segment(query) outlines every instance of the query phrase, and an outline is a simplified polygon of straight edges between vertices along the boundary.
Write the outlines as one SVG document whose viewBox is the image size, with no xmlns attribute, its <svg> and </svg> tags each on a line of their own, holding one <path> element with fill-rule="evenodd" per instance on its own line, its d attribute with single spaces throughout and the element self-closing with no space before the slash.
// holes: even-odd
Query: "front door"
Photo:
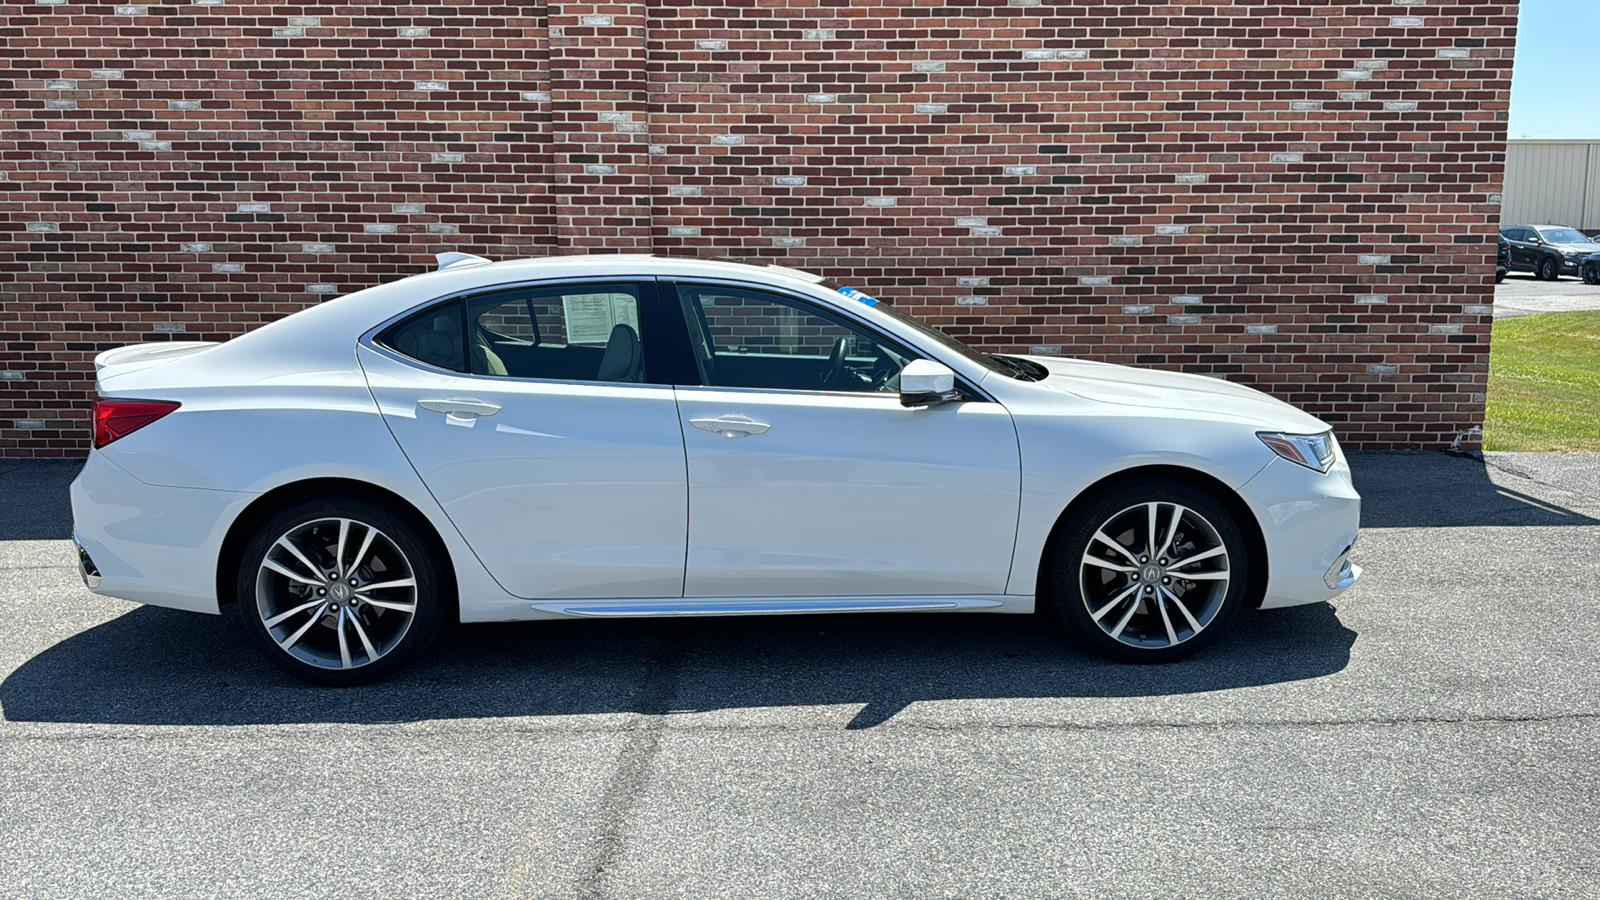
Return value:
<svg viewBox="0 0 1600 900">
<path fill-rule="evenodd" d="M 491 574 L 509 592 L 519 597 L 563 599 L 680 597 L 684 571 L 687 499 L 683 442 L 661 337 L 653 284 L 609 283 L 517 288 L 449 301 L 410 318 L 360 348 L 359 357 L 386 422 L 422 479 Z"/>
<path fill-rule="evenodd" d="M 679 386 L 678 397 L 690 484 L 689 542 L 684 594 L 689 597 L 729 597 L 999 595 L 1005 590 L 1016 532 L 1020 484 L 1019 447 L 1010 414 L 998 404 L 980 398 L 910 410 L 899 403 L 898 372 L 915 355 L 849 318 L 798 297 L 728 285 L 685 282 L 663 288 L 663 309 L 685 318 L 698 386 Z"/>
</svg>

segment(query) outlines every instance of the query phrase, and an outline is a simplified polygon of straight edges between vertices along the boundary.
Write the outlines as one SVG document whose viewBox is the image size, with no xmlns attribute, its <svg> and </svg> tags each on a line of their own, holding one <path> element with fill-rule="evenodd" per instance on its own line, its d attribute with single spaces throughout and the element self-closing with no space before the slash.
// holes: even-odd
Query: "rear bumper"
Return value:
<svg viewBox="0 0 1600 900">
<path fill-rule="evenodd" d="M 98 451 L 93 451 L 71 487 L 75 540 L 83 582 L 95 593 L 158 606 L 215 614 L 220 611 L 216 590 L 216 566 L 227 527 L 255 494 L 149 485 L 133 477 Z"/>
<path fill-rule="evenodd" d="M 1360 499 L 1352 483 L 1349 467 L 1341 451 L 1332 470 L 1325 475 L 1277 458 L 1240 489 L 1241 495 L 1256 513 L 1268 550 L 1269 578 L 1261 609 L 1295 606 L 1329 600 L 1355 583 L 1363 573 L 1352 557 L 1360 522 Z"/>
</svg>

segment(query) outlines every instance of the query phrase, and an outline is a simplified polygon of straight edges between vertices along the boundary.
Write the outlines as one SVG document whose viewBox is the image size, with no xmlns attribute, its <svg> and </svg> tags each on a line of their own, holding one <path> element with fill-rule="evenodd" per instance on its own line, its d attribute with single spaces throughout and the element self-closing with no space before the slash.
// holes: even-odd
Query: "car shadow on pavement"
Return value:
<svg viewBox="0 0 1600 900">
<path fill-rule="evenodd" d="M 0 460 L 0 488 L 3 492 L 5 502 L 0 502 L 0 541 L 23 540 L 64 540 L 71 537 L 72 527 L 69 486 L 83 466 L 83 459 L 64 460 Z"/>
<path fill-rule="evenodd" d="M 1595 517 L 1509 487 L 1518 477 L 1494 469 L 1476 454 L 1440 452 L 1364 452 L 1349 454 L 1356 487 L 1362 498 L 1361 526 L 1369 528 L 1400 527 L 1458 527 L 1496 525 L 1539 526 L 1575 526 L 1600 524 Z M 1562 491 L 1540 484 L 1541 493 L 1560 495 Z"/>
<path fill-rule="evenodd" d="M 142 607 L 62 641 L 25 662 L 0 684 L 0 709 L 9 721 L 178 725 L 411 722 L 424 720 L 624 713 L 658 714 L 721 709 L 865 704 L 847 728 L 872 727 L 921 700 L 1151 696 L 1176 695 L 1318 678 L 1344 669 L 1356 637 L 1326 604 L 1266 612 L 1243 611 L 1229 635 L 1191 660 L 1160 666 L 1126 666 L 1094 656 L 1042 616 L 894 615 L 682 619 L 669 621 L 568 621 L 463 626 L 452 629 L 420 660 L 390 680 L 356 689 L 311 687 L 279 672 L 259 657 L 231 619 Z"/>
</svg>

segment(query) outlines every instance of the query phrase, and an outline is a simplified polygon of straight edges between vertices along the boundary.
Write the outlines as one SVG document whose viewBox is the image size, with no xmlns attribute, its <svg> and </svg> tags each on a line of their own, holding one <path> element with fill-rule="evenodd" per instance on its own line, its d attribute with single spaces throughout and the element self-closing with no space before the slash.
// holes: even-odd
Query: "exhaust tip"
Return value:
<svg viewBox="0 0 1600 900">
<path fill-rule="evenodd" d="M 92 590 L 97 589 L 102 581 L 102 576 L 97 567 L 74 533 L 73 540 L 78 559 L 78 569 L 80 576 L 87 587 Z"/>
</svg>

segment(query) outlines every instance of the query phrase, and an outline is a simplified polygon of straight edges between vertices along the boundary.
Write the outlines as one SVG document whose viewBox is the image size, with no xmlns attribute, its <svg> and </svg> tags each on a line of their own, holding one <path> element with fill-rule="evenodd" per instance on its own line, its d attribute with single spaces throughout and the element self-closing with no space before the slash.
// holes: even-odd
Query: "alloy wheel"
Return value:
<svg viewBox="0 0 1600 900">
<path fill-rule="evenodd" d="M 376 663 L 401 643 L 416 617 L 418 599 L 416 573 L 396 542 L 373 525 L 349 518 L 322 518 L 302 523 L 278 537 L 264 555 L 255 579 L 255 609 L 268 634 L 283 652 L 302 662 L 321 669 L 348 670 Z"/>
<path fill-rule="evenodd" d="M 1089 541 L 1079 565 L 1080 592 L 1090 618 L 1110 638 L 1131 647 L 1143 649 L 1170 648 L 1194 639 L 1214 621 L 1227 596 L 1231 575 L 1228 552 L 1216 528 L 1197 510 L 1172 502 L 1145 502 L 1120 510 L 1101 524 Z"/>
</svg>

